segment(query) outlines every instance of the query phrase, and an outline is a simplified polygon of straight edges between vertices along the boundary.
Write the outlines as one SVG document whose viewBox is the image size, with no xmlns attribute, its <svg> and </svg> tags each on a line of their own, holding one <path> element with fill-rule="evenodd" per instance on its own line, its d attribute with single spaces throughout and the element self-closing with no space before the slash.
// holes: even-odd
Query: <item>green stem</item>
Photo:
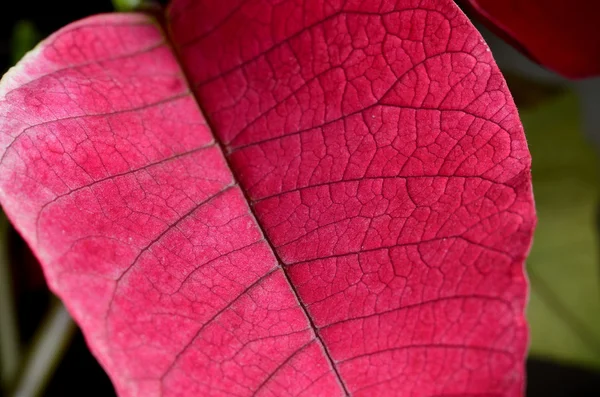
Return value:
<svg viewBox="0 0 600 397">
<path fill-rule="evenodd" d="M 12 397 L 32 397 L 41 395 L 48 381 L 60 362 L 74 334 L 76 327 L 68 312 L 60 301 L 55 300 L 49 312 L 36 332 L 31 349 L 24 362 L 23 368 Z"/>
<path fill-rule="evenodd" d="M 7 389 L 13 383 L 17 373 L 20 358 L 19 335 L 18 325 L 16 316 L 9 259 L 8 254 L 8 243 L 7 239 L 10 226 L 4 213 L 0 211 L 0 384 L 3 389 Z"/>
</svg>

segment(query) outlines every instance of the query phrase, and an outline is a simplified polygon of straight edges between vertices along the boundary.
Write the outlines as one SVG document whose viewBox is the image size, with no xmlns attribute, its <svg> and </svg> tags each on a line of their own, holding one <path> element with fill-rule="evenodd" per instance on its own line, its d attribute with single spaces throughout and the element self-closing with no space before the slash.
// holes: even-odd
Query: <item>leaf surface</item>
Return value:
<svg viewBox="0 0 600 397">
<path fill-rule="evenodd" d="M 296 2 L 288 0 L 274 4 L 262 1 L 174 2 L 166 16 L 170 41 L 149 17 L 132 13 L 97 16 L 68 26 L 49 38 L 4 78 L 0 91 L 0 199 L 9 216 L 40 258 L 51 288 L 65 301 L 121 396 L 254 395 L 268 396 L 307 395 L 518 396 L 522 390 L 527 331 L 523 316 L 527 288 L 523 268 L 535 220 L 529 175 L 530 158 L 519 119 L 506 85 L 479 34 L 452 2 Z M 183 64 L 184 75 L 170 44 Z"/>
<path fill-rule="evenodd" d="M 597 17 L 600 13 L 600 3 L 596 1 L 573 0 L 463 0 L 467 5 L 487 24 L 540 64 L 568 78 L 582 78 L 600 75 L 600 37 L 597 33 Z"/>
</svg>

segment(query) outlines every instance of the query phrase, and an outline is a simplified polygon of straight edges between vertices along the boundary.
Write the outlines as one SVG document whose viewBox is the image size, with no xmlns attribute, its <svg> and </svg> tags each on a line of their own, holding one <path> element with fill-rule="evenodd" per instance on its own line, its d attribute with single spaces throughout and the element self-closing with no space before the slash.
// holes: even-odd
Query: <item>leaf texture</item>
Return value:
<svg viewBox="0 0 600 397">
<path fill-rule="evenodd" d="M 568 78 L 578 79 L 600 75 L 600 36 L 597 32 L 597 17 L 600 13 L 600 3 L 596 1 L 575 0 L 507 0 L 503 1 L 487 0 L 464 0 L 464 2 L 476 16 L 538 63 Z"/>
<path fill-rule="evenodd" d="M 0 88 L 0 200 L 10 218 L 39 257 L 51 288 L 64 300 L 121 396 L 336 396 L 516 396 L 522 393 L 527 331 L 523 313 L 527 290 L 523 267 L 535 221 L 530 182 L 530 158 L 518 116 L 506 85 L 481 37 L 451 1 L 370 2 L 229 0 L 214 2 L 175 1 L 167 13 L 168 39 L 150 17 L 136 14 L 101 15 L 72 24 L 50 37 L 5 77 Z"/>
</svg>

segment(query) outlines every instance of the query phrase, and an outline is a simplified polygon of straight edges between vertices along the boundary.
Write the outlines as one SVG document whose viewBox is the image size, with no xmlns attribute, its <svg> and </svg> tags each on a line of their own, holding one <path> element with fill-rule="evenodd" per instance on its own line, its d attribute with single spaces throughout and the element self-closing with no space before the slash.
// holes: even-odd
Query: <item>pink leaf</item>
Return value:
<svg viewBox="0 0 600 397">
<path fill-rule="evenodd" d="M 576 0 L 463 0 L 472 11 L 495 31 L 507 39 L 540 64 L 568 78 L 582 78 L 600 75 L 600 36 L 597 32 L 597 19 L 600 12 L 600 1 Z"/>
<path fill-rule="evenodd" d="M 451 1 L 412 2 L 303 2 L 226 1 L 208 2 L 175 1 L 167 14 L 169 37 L 147 16 L 131 14 L 97 16 L 72 24 L 49 38 L 5 77 L 0 88 L 0 199 L 8 215 L 38 255 L 51 288 L 64 300 L 121 396 L 261 395 L 266 396 L 404 395 L 417 396 L 519 396 L 522 390 L 527 333 L 523 312 L 527 292 L 523 266 L 535 221 L 529 174 L 530 158 L 518 115 L 504 81 L 478 33 Z M 182 74 L 169 43 L 174 46 L 188 76 Z"/>
</svg>

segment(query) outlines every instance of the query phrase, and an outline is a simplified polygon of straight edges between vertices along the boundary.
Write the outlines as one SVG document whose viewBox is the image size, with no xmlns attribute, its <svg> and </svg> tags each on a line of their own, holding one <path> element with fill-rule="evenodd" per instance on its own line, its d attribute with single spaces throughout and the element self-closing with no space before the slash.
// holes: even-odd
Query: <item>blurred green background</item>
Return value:
<svg viewBox="0 0 600 397">
<path fill-rule="evenodd" d="M 531 331 L 531 354 L 544 356 L 588 366 L 596 369 L 600 368 L 600 305 L 598 263 L 598 238 L 596 224 L 596 215 L 598 203 L 598 168 L 595 153 L 583 138 L 580 132 L 578 98 L 571 92 L 567 92 L 532 109 L 524 109 L 521 113 L 533 159 L 533 181 L 536 205 L 539 218 L 533 247 L 527 265 L 532 288 L 527 314 Z"/>
</svg>

